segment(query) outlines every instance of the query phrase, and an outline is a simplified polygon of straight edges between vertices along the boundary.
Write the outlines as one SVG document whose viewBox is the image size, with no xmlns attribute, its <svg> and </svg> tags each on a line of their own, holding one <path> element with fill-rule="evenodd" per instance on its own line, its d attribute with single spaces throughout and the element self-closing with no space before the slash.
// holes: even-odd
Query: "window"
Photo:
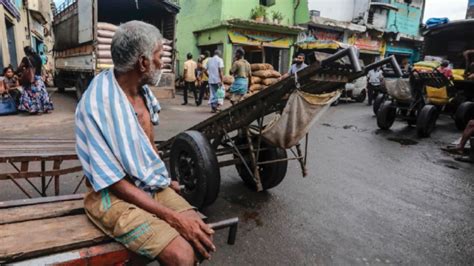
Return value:
<svg viewBox="0 0 474 266">
<path fill-rule="evenodd" d="M 260 0 L 260 5 L 266 6 L 270 6 L 274 5 L 276 0 Z"/>
</svg>

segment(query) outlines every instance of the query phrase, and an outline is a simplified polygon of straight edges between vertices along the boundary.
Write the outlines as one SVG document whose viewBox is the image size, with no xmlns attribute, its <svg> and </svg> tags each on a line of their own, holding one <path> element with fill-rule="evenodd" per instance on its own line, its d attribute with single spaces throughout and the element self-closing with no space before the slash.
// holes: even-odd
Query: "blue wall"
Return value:
<svg viewBox="0 0 474 266">
<path fill-rule="evenodd" d="M 422 14 L 422 9 L 417 7 L 410 6 L 404 3 L 400 3 L 392 0 L 392 4 L 398 8 L 398 11 L 390 11 L 389 14 L 387 24 L 387 30 L 394 32 L 398 32 L 409 35 L 415 36 L 419 36 L 419 29 L 420 21 Z"/>
</svg>

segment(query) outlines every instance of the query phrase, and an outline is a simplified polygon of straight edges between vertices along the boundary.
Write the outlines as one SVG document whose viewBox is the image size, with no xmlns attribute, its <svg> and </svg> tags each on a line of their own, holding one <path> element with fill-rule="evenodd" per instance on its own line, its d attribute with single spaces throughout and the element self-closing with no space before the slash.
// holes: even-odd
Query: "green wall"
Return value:
<svg viewBox="0 0 474 266">
<path fill-rule="evenodd" d="M 183 64 L 186 59 L 186 53 L 192 52 L 195 60 L 199 55 L 198 43 L 207 45 L 223 43 L 223 54 L 225 62 L 230 62 L 232 58 L 232 45 L 227 43 L 227 29 L 224 27 L 216 28 L 196 36 L 192 33 L 195 31 L 218 25 L 223 21 L 235 18 L 250 20 L 251 10 L 259 5 L 259 0 L 180 0 L 179 3 L 181 9 L 177 17 L 176 48 L 178 52 L 177 56 L 178 62 L 178 74 L 182 75 Z M 268 16 L 271 20 L 271 11 L 278 11 L 282 13 L 284 17 L 281 23 L 289 26 L 309 22 L 308 0 L 276 0 L 275 5 L 267 7 Z M 296 12 L 294 8 L 299 1 Z M 226 66 L 226 72 L 229 67 Z"/>
</svg>

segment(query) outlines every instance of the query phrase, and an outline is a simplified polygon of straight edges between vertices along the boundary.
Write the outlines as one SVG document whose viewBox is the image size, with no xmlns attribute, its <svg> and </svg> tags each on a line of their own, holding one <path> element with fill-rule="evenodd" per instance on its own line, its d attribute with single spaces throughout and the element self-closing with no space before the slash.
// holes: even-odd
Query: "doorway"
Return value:
<svg viewBox="0 0 474 266">
<path fill-rule="evenodd" d="M 7 19 L 5 19 L 7 38 L 7 42 L 10 60 L 10 64 L 15 68 L 19 67 L 18 66 L 17 58 L 16 45 L 14 28 L 14 24 Z"/>
</svg>

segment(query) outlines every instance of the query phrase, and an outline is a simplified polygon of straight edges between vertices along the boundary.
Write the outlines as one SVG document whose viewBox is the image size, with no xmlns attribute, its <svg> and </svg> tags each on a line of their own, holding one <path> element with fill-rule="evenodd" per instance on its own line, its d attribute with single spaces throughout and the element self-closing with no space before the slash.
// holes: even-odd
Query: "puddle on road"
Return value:
<svg viewBox="0 0 474 266">
<path fill-rule="evenodd" d="M 257 226 L 263 226 L 263 223 L 259 216 L 259 213 L 254 211 L 252 212 L 244 212 L 243 215 L 243 221 L 246 223 L 250 221 L 251 220 L 253 220 Z"/>
<path fill-rule="evenodd" d="M 344 124 L 343 129 L 347 130 L 348 129 L 352 129 L 357 130 L 357 127 L 353 125 L 345 125 Z"/>
<path fill-rule="evenodd" d="M 402 138 L 387 138 L 387 140 L 391 141 L 396 142 L 404 146 L 414 145 L 418 144 L 418 142 L 414 140 L 410 139 Z"/>
<path fill-rule="evenodd" d="M 332 127 L 332 125 L 328 123 L 323 123 L 320 125 L 328 127 Z"/>
</svg>

